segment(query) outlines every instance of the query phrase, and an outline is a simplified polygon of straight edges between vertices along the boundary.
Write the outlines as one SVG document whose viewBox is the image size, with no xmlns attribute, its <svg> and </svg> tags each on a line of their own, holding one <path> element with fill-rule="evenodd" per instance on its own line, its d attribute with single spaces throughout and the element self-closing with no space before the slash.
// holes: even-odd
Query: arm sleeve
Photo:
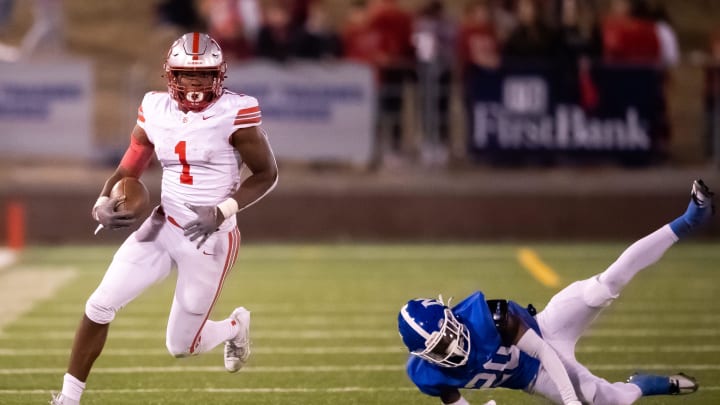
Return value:
<svg viewBox="0 0 720 405">
<path fill-rule="evenodd" d="M 144 145 L 137 141 L 135 137 L 131 135 L 130 138 L 130 144 L 123 157 L 119 165 L 119 166 L 126 170 L 130 176 L 139 178 L 140 176 L 148 165 L 154 151 L 152 144 L 148 145 Z"/>
<path fill-rule="evenodd" d="M 528 329 L 519 340 L 516 345 L 520 349 L 535 358 L 539 359 L 542 365 L 547 371 L 560 392 L 564 404 L 579 404 L 576 393 L 565 368 L 555 350 L 546 342 L 532 329 Z"/>
</svg>

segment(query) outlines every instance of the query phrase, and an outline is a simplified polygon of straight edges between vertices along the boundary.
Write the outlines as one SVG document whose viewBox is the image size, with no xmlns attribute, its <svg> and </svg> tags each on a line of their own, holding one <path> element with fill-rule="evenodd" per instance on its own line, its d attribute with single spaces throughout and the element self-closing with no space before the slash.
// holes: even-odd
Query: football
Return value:
<svg viewBox="0 0 720 405">
<path fill-rule="evenodd" d="M 115 208 L 116 211 L 120 211 L 127 210 L 133 212 L 134 216 L 139 216 L 141 214 L 148 208 L 149 202 L 149 191 L 142 181 L 137 178 L 131 177 L 124 177 L 115 184 L 111 190 L 110 198 L 121 197 L 125 197 L 124 201 L 118 204 Z"/>
</svg>

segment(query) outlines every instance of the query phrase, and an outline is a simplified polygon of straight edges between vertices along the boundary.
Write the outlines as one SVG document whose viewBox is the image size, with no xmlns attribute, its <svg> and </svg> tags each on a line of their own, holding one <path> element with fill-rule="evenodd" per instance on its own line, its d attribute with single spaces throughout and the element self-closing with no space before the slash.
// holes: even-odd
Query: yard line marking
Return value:
<svg viewBox="0 0 720 405">
<path fill-rule="evenodd" d="M 253 348 L 253 354 L 260 355 L 300 355 L 304 356 L 313 355 L 354 354 L 406 354 L 407 350 L 400 346 L 352 346 L 330 347 L 266 347 Z M 575 353 L 705 353 L 720 353 L 720 345 L 703 345 L 697 346 L 681 345 L 659 346 L 613 346 L 585 345 L 577 348 Z M 62 349 L 0 349 L 0 357 L 65 356 L 69 355 L 70 348 Z M 165 357 L 169 355 L 166 349 L 156 348 L 158 349 L 107 349 L 103 351 L 103 356 L 127 357 L 148 356 L 161 356 Z"/>
<path fill-rule="evenodd" d="M 495 245 L 474 245 L 447 247 L 432 245 L 396 245 L 391 251 L 384 246 L 334 245 L 331 249 L 321 246 L 294 246 L 292 248 L 265 246 L 246 247 L 237 260 L 244 262 L 249 261 L 283 260 L 302 261 L 335 260 L 347 261 L 352 260 L 408 260 L 491 259 L 508 259 L 506 252 L 512 250 L 512 245 L 501 244 Z M 608 244 L 600 246 L 601 251 L 597 251 L 598 245 L 588 245 L 592 250 L 558 249 L 559 244 L 550 244 L 551 251 L 546 255 L 561 259 L 607 260 L 620 254 L 626 246 L 622 244 Z M 716 249 L 705 249 L 701 251 L 674 251 L 665 260 L 706 260 L 720 257 Z M 76 263 L 99 262 L 105 263 L 112 257 L 112 253 L 103 249 L 89 249 L 81 256 L 71 258 Z M 48 259 L 53 260 L 67 260 L 67 255 L 60 252 L 49 252 Z M 605 253 L 610 248 L 617 253 Z"/>
<path fill-rule="evenodd" d="M 289 326 L 293 325 L 304 326 L 338 326 L 342 324 L 349 326 L 366 326 L 371 323 L 375 326 L 388 325 L 389 316 L 385 314 L 380 314 L 373 316 L 331 315 L 305 316 L 270 316 L 264 313 L 261 318 L 253 320 L 253 325 L 260 325 L 265 329 L 269 326 Z M 23 317 L 13 322 L 13 326 L 32 326 L 59 327 L 77 324 L 78 315 L 58 317 L 45 314 L 41 317 Z M 156 318 L 132 316 L 120 316 L 112 326 L 116 328 L 139 327 L 145 329 L 152 328 L 164 330 L 165 326 Z M 683 320 L 688 321 L 689 317 L 684 315 Z M 720 323 L 720 315 L 715 322 Z M 701 318 L 693 317 L 694 322 Z M 253 310 L 254 315 L 258 312 Z"/>
<path fill-rule="evenodd" d="M 387 329 L 345 329 L 343 330 L 272 330 L 253 332 L 253 339 L 309 340 L 316 339 L 397 339 L 397 333 Z M 72 339 L 74 336 L 74 330 L 52 332 L 44 331 L 41 336 L 36 333 L 14 333 L 0 332 L 0 340 L 14 340 L 18 339 L 39 341 L 42 340 L 57 340 Z M 114 339 L 155 339 L 160 338 L 164 339 L 164 331 L 155 332 L 151 331 L 128 330 L 112 331 L 110 334 Z"/>
<path fill-rule="evenodd" d="M 313 315 L 293 317 L 289 316 L 258 315 L 255 310 L 256 317 L 254 321 L 255 329 L 266 330 L 284 328 L 291 326 L 298 326 L 302 327 L 315 326 L 326 328 L 333 327 L 341 327 L 348 328 L 360 326 L 381 327 L 387 325 L 388 317 L 383 314 L 372 316 L 332 315 L 318 316 Z M 646 316 L 615 313 L 597 321 L 595 328 L 608 328 L 626 325 L 638 326 L 643 325 L 649 326 L 661 323 L 666 326 L 692 327 L 708 327 L 720 324 L 720 315 L 714 314 L 698 314 L 689 310 L 683 313 L 673 314 L 664 313 L 656 316 Z M 43 316 L 24 316 L 14 320 L 12 324 L 16 328 L 41 327 L 59 330 L 66 329 L 73 327 L 77 324 L 78 315 L 60 317 L 43 314 Z M 161 333 L 165 333 L 164 318 L 160 321 L 156 318 L 128 315 L 115 320 L 113 331 L 140 329 L 147 331 L 157 331 Z"/>
<path fill-rule="evenodd" d="M 328 373 L 351 372 L 396 372 L 405 370 L 405 365 L 364 365 L 362 366 L 260 366 L 256 367 L 250 366 L 243 368 L 243 373 L 314 373 L 323 372 Z M 209 372 L 228 373 L 222 366 L 167 366 L 165 367 L 102 367 L 93 369 L 93 374 L 123 374 L 146 373 L 193 373 L 200 372 L 204 373 Z M 27 375 L 46 374 L 65 374 L 66 368 L 25 368 L 23 369 L 0 369 L 0 375 L 12 375 L 23 374 Z"/>
<path fill-rule="evenodd" d="M 0 334 L 3 327 L 31 309 L 36 302 L 52 296 L 59 287 L 75 276 L 76 271 L 70 268 L 45 269 L 21 267 L 2 273 L 0 277 L 0 309 Z"/>
<path fill-rule="evenodd" d="M 374 372 L 401 372 L 405 370 L 405 365 L 364 365 L 362 366 L 261 366 L 255 367 L 251 366 L 243 368 L 243 373 L 321 373 Z M 93 369 L 93 374 L 129 374 L 152 373 L 209 373 L 214 372 L 226 374 L 226 370 L 220 366 L 166 366 L 164 367 L 101 367 Z M 585 366 L 591 370 L 615 371 L 630 370 L 673 370 L 678 369 L 696 371 L 720 371 L 720 364 L 589 364 Z M 0 375 L 28 375 L 65 374 L 66 368 L 32 368 L 0 369 Z"/>
<path fill-rule="evenodd" d="M 397 316 L 396 303 L 392 302 L 385 303 L 379 302 L 354 304 L 350 303 L 341 303 L 328 307 L 323 304 L 305 304 L 264 301 L 260 303 L 246 302 L 244 306 L 251 309 L 254 314 L 261 314 L 268 317 L 295 316 L 300 311 L 305 314 L 313 314 L 319 316 L 339 316 L 343 315 L 352 316 L 359 316 L 371 314 L 380 315 L 386 314 L 394 320 Z M 633 314 L 650 312 L 655 314 L 660 311 L 664 314 L 682 314 L 689 313 L 696 314 L 704 309 L 703 305 L 707 302 L 707 298 L 700 296 L 696 299 L 692 297 L 684 297 L 682 302 L 674 302 L 670 300 L 657 301 L 643 300 L 630 300 L 626 297 L 623 302 L 613 305 L 613 314 Z M 125 319 L 125 317 L 151 317 L 162 318 L 163 323 L 167 319 L 168 311 L 165 307 L 165 303 L 146 302 L 147 308 L 135 307 L 119 314 L 117 319 Z M 41 314 L 42 318 L 53 316 L 73 317 L 75 319 L 84 312 L 84 300 L 73 304 L 65 303 L 58 303 L 45 313 Z M 28 314 L 27 318 L 40 318 L 39 314 Z M 714 309 L 706 309 L 706 314 L 715 314 Z M 71 321 L 76 324 L 75 320 Z"/>
<path fill-rule="evenodd" d="M 397 333 L 387 329 L 344 329 L 340 330 L 268 330 L 253 332 L 253 339 L 297 340 L 340 339 L 355 339 L 382 340 L 397 339 Z M 617 337 L 630 338 L 663 337 L 673 338 L 680 337 L 715 337 L 720 336 L 720 329 L 714 328 L 676 329 L 658 329 L 640 328 L 636 329 L 620 328 L 597 328 L 589 330 L 582 336 L 587 337 Z M 0 332 L 0 340 L 6 341 L 11 340 L 44 341 L 73 339 L 74 331 L 67 331 L 43 332 L 41 336 L 36 333 L 16 333 Z M 129 330 L 112 331 L 110 335 L 117 340 L 126 340 L 145 339 L 156 340 L 164 337 L 164 332 Z"/>
<path fill-rule="evenodd" d="M 318 355 L 341 354 L 376 354 L 407 353 L 407 349 L 400 346 L 377 346 L 373 347 L 361 346 L 355 347 L 319 347 L 315 348 L 301 347 L 260 347 L 252 349 L 253 354 L 277 354 Z M 69 354 L 71 348 L 63 349 L 4 349 L 0 348 L 0 357 L 5 356 L 55 356 L 64 356 Z M 107 349 L 103 351 L 103 356 L 147 356 L 156 355 L 169 356 L 167 349 L 157 349 Z"/>
<path fill-rule="evenodd" d="M 102 394 L 143 394 L 166 393 L 218 393 L 241 394 L 290 393 L 300 394 L 305 393 L 348 393 L 367 392 L 371 393 L 376 392 L 417 392 L 417 387 L 340 387 L 318 388 L 280 388 L 276 387 L 258 388 L 151 388 L 129 389 L 88 389 L 84 392 L 97 395 Z M 24 390 L 4 389 L 0 391 L 0 395 L 49 395 L 53 390 L 30 389 Z M 720 386 L 702 386 L 701 391 L 716 391 L 720 390 Z"/>
<path fill-rule="evenodd" d="M 523 267 L 531 273 L 531 275 L 543 285 L 550 288 L 555 288 L 560 286 L 560 278 L 555 271 L 544 263 L 539 257 L 534 250 L 527 248 L 520 248 L 517 253 L 517 259 Z"/>
<path fill-rule="evenodd" d="M 152 388 L 130 389 L 89 389 L 85 390 L 86 393 L 99 394 L 132 394 L 155 393 L 176 393 L 180 392 L 195 393 L 273 393 L 345 393 L 368 392 L 394 392 L 401 391 L 412 392 L 417 391 L 417 388 L 411 387 L 339 387 L 317 388 L 289 388 L 269 387 L 265 388 L 260 387 L 256 388 Z M 7 389 L 0 390 L 0 394 L 9 395 L 20 395 L 49 394 L 52 390 L 42 390 L 38 389 L 24 390 L 18 390 Z M 708 389 L 711 387 L 703 387 L 703 389 Z"/>
<path fill-rule="evenodd" d="M 145 394 L 168 393 L 217 393 L 240 394 L 291 393 L 295 394 L 312 393 L 351 393 L 364 392 L 368 393 L 379 392 L 416 392 L 418 388 L 402 386 L 404 387 L 340 387 L 318 388 L 305 388 L 301 387 L 295 388 L 262 387 L 254 388 L 151 388 L 129 389 L 88 389 L 84 391 L 95 395 L 106 394 Z M 30 389 L 26 390 L 4 389 L 0 391 L 0 395 L 49 395 L 53 390 Z M 720 386 L 703 386 L 699 389 L 703 391 L 716 391 L 720 390 Z"/>
</svg>

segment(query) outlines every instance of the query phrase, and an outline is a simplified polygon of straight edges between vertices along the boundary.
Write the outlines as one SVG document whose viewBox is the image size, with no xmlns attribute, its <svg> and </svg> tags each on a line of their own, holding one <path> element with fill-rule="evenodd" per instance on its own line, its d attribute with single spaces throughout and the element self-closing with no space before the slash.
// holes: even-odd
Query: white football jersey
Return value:
<svg viewBox="0 0 720 405">
<path fill-rule="evenodd" d="M 261 125 L 261 112 L 257 101 L 254 97 L 238 94 L 225 90 L 216 102 L 203 111 L 183 113 L 167 92 L 150 92 L 146 94 L 138 111 L 137 125 L 144 129 L 162 166 L 162 182 L 161 203 L 167 215 L 183 226 L 196 218 L 196 214 L 186 207 L 185 203 L 200 206 L 217 205 L 235 193 L 240 185 L 240 174 L 241 158 L 229 141 L 236 129 Z M 236 219 L 234 214 L 219 227 L 224 231 L 236 226 Z"/>
</svg>

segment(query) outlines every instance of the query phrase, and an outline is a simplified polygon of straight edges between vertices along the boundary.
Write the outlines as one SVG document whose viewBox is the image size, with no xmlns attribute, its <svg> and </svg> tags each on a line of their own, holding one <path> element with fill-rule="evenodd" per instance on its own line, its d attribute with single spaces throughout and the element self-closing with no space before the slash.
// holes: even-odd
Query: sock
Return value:
<svg viewBox="0 0 720 405">
<path fill-rule="evenodd" d="M 666 395 L 670 394 L 670 379 L 666 376 L 642 374 L 635 374 L 629 380 L 629 382 L 638 386 L 641 390 L 643 396 L 662 395 Z"/>
<path fill-rule="evenodd" d="M 693 230 L 703 223 L 704 220 L 712 208 L 707 206 L 701 208 L 692 200 L 691 200 L 685 213 L 671 222 L 669 225 L 673 232 L 680 238 L 684 238 L 691 234 Z"/>
<path fill-rule="evenodd" d="M 220 321 L 215 321 L 207 320 L 202 331 L 202 337 L 201 342 L 197 350 L 197 353 L 203 353 L 211 350 L 220 344 L 235 337 L 239 331 L 240 327 L 236 320 L 230 318 Z"/>
<path fill-rule="evenodd" d="M 623 289 L 638 272 L 658 261 L 669 248 L 679 239 L 669 225 L 665 225 L 656 231 L 637 241 L 627 248 L 614 263 L 598 276 L 598 281 L 607 286 L 611 294 L 616 295 Z"/>
<path fill-rule="evenodd" d="M 79 402 L 86 386 L 86 384 L 70 374 L 66 373 L 63 380 L 62 395 L 72 400 Z"/>
</svg>

